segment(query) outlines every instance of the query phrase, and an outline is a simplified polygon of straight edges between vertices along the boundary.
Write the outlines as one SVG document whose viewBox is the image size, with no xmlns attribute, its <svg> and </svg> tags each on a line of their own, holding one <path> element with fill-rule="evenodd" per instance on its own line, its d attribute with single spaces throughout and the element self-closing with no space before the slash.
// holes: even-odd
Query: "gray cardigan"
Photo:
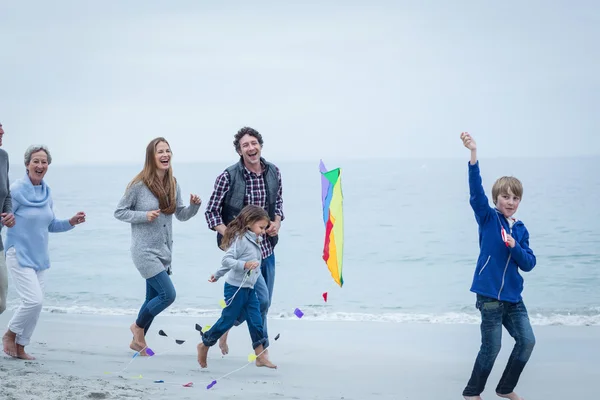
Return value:
<svg viewBox="0 0 600 400">
<path fill-rule="evenodd" d="M 131 256 L 136 267 L 144 279 L 148 279 L 164 271 L 170 272 L 172 255 L 172 215 L 161 214 L 153 221 L 149 223 L 146 212 L 159 209 L 159 201 L 143 182 L 137 182 L 128 189 L 118 204 L 114 214 L 117 219 L 131 224 L 132 237 L 131 244 Z M 183 204 L 179 185 L 177 185 L 176 194 L 176 206 L 175 217 L 181 221 L 186 221 L 193 217 L 198 212 L 200 205 L 192 204 L 186 207 Z"/>
<path fill-rule="evenodd" d="M 0 209 L 2 213 L 12 213 L 12 200 L 10 192 L 10 187 L 8 175 L 9 169 L 9 160 L 7 152 L 0 148 Z M 0 250 L 4 250 L 1 236 L 0 238 Z M 0 232 L 3 225 L 0 223 Z"/>
<path fill-rule="evenodd" d="M 227 250 L 223 258 L 221 267 L 215 272 L 214 276 L 217 280 L 228 272 L 226 282 L 233 286 L 240 287 L 253 288 L 261 272 L 260 266 L 251 271 L 246 281 L 242 284 L 244 277 L 248 272 L 244 267 L 246 261 L 256 261 L 260 264 L 262 260 L 261 251 L 259 244 L 259 240 L 254 232 L 248 231 L 244 235 L 237 238 Z"/>
</svg>

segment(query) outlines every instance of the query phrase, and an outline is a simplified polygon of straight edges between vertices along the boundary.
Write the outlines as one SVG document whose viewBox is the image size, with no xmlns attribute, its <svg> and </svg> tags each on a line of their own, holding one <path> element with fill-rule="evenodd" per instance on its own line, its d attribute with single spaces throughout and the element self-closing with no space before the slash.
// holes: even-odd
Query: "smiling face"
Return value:
<svg viewBox="0 0 600 400">
<path fill-rule="evenodd" d="M 507 193 L 500 194 L 496 200 L 496 206 L 501 213 L 507 218 L 511 217 L 516 213 L 520 203 L 521 199 L 513 193 L 509 188 Z"/>
<path fill-rule="evenodd" d="M 157 170 L 165 172 L 170 168 L 170 163 L 172 155 L 171 150 L 169 146 L 166 142 L 158 142 L 155 148 L 155 159 Z"/>
<path fill-rule="evenodd" d="M 496 207 L 506 218 L 510 218 L 516 213 L 523 195 L 523 185 L 517 178 L 510 176 L 505 176 L 496 180 L 492 188 L 492 198 Z"/>
<path fill-rule="evenodd" d="M 260 164 L 261 153 L 262 147 L 259 142 L 257 138 L 251 135 L 245 134 L 239 141 L 240 150 L 238 152 L 243 159 L 244 160 L 244 164 L 248 167 L 256 166 Z"/>
<path fill-rule="evenodd" d="M 261 219 L 257 221 L 250 225 L 249 230 L 256 234 L 257 236 L 261 236 L 265 234 L 267 226 L 268 226 L 269 222 L 267 219 Z"/>
<path fill-rule="evenodd" d="M 48 167 L 48 158 L 47 154 L 43 149 L 32 154 L 30 161 L 28 165 L 26 165 L 28 175 L 33 185 L 39 185 L 44 177 L 47 171 Z"/>
</svg>

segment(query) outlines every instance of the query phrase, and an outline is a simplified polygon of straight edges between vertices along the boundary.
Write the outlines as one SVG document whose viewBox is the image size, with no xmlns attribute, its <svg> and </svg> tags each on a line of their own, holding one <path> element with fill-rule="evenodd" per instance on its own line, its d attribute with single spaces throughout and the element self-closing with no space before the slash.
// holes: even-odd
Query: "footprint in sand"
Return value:
<svg viewBox="0 0 600 400">
<path fill-rule="evenodd" d="M 93 399 L 105 399 L 109 396 L 105 393 L 101 392 L 90 392 L 87 397 Z"/>
</svg>

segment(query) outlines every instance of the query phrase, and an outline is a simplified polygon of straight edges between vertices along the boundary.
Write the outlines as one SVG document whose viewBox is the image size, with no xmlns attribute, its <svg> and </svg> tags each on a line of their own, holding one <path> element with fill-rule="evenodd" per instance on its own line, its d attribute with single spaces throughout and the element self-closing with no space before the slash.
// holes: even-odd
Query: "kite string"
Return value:
<svg viewBox="0 0 600 400">
<path fill-rule="evenodd" d="M 145 378 L 140 374 L 140 377 L 128 378 L 121 375 L 125 372 L 140 352 L 147 348 L 147 346 L 141 350 L 135 353 L 134 355 L 127 365 L 120 371 L 116 373 L 120 376 L 125 379 L 142 379 L 146 380 L 151 379 L 155 383 L 160 384 L 164 384 L 178 386 L 185 386 L 184 384 L 172 382 L 169 382 L 157 379 Z M 244 365 L 217 378 L 209 382 L 210 381 L 199 382 L 200 385 L 205 383 L 212 384 L 217 381 L 225 378 L 245 368 L 256 360 L 251 360 Z M 261 356 L 265 352 L 269 349 L 265 348 L 255 357 L 257 358 Z M 158 353 L 155 355 L 165 355 L 174 351 L 167 351 L 163 353 Z"/>
<path fill-rule="evenodd" d="M 226 306 L 224 307 L 228 307 L 233 301 L 233 300 L 238 293 L 241 289 L 243 285 L 251 274 L 251 270 L 248 270 L 248 271 L 244 276 L 243 280 L 234 294 L 229 300 L 225 302 Z"/>
</svg>

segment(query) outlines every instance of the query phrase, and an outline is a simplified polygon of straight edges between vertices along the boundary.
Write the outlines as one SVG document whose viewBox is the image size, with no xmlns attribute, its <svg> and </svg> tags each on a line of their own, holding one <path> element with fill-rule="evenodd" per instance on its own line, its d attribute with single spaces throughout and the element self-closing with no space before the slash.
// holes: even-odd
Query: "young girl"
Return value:
<svg viewBox="0 0 600 400">
<path fill-rule="evenodd" d="M 270 221 L 268 214 L 263 208 L 252 205 L 247 205 L 234 220 L 229 223 L 222 239 L 221 246 L 226 252 L 223 258 L 221 267 L 209 278 L 209 282 L 215 282 L 228 271 L 224 287 L 225 307 L 220 318 L 208 331 L 203 334 L 202 340 L 197 347 L 199 364 L 203 368 L 207 368 L 207 356 L 209 348 L 215 344 L 223 334 L 229 330 L 240 315 L 245 315 L 256 356 L 256 366 L 263 367 L 278 368 L 270 362 L 263 346 L 267 339 L 263 327 L 258 298 L 255 291 L 254 286 L 260 275 L 261 255 L 260 242 Z"/>
<path fill-rule="evenodd" d="M 146 296 L 136 320 L 130 327 L 133 337 L 130 348 L 145 356 L 147 347 L 145 336 L 155 317 L 174 302 L 177 293 L 170 278 L 173 240 L 172 223 L 173 214 L 179 221 L 186 221 L 196 215 L 201 205 L 201 199 L 196 195 L 191 193 L 188 207 L 184 205 L 180 187 L 173 175 L 171 147 L 164 137 L 157 137 L 147 145 L 145 163 L 142 171 L 133 178 L 113 214 L 117 219 L 131 224 L 132 239 L 131 244 L 131 257 L 146 285 Z"/>
</svg>

